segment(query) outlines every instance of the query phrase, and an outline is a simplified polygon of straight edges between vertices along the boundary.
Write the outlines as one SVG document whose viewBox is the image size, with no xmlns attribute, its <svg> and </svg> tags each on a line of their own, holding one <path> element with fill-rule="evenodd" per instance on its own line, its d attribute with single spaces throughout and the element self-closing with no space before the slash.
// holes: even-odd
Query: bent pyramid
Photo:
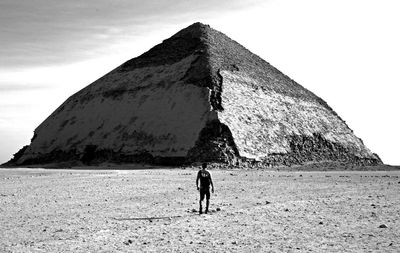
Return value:
<svg viewBox="0 0 400 253">
<path fill-rule="evenodd" d="M 239 44 L 220 32 L 200 23 L 195 23 L 177 33 L 138 57 L 128 61 L 70 97 L 36 129 L 31 144 L 20 150 L 9 163 L 14 165 L 55 163 L 65 161 L 81 161 L 85 163 L 114 162 L 142 162 L 166 164 L 179 164 L 201 161 L 231 163 L 261 163 L 267 165 L 282 165 L 301 164 L 306 162 L 339 161 L 354 164 L 381 164 L 379 157 L 371 152 L 346 124 L 324 101 Z"/>
</svg>

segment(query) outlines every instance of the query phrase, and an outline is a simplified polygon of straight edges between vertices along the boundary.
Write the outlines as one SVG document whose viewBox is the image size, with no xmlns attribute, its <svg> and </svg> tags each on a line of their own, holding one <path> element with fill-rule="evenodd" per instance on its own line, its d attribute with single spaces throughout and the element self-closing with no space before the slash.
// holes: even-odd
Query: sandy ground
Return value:
<svg viewBox="0 0 400 253">
<path fill-rule="evenodd" d="M 313 172 L 285 172 L 252 170 L 211 170 L 216 190 L 211 200 L 211 214 L 199 215 L 192 210 L 198 208 L 198 193 L 195 187 L 196 170 L 191 169 L 113 170 L 98 170 L 0 169 L 0 252 L 180 252 L 309 252 L 400 252 L 400 171 L 366 172 L 357 171 Z"/>
</svg>

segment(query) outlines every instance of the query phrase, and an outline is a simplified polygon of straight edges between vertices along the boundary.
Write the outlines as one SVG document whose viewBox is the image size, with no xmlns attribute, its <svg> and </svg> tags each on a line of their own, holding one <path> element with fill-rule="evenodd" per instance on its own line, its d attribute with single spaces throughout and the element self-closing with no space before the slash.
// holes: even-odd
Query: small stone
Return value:
<svg viewBox="0 0 400 253">
<path fill-rule="evenodd" d="M 197 210 L 195 209 L 190 210 L 193 212 L 197 212 Z"/>
<path fill-rule="evenodd" d="M 238 243 L 236 241 L 232 241 L 232 244 L 236 245 Z"/>
<path fill-rule="evenodd" d="M 323 225 L 323 222 L 321 221 L 320 220 L 319 225 Z"/>
<path fill-rule="evenodd" d="M 384 224 L 382 224 L 378 227 L 381 228 L 388 228 L 388 226 Z"/>
<path fill-rule="evenodd" d="M 266 201 L 265 204 L 270 204 L 272 202 Z"/>
<path fill-rule="evenodd" d="M 221 208 L 217 207 L 219 208 L 216 208 L 216 211 L 221 211 Z"/>
<path fill-rule="evenodd" d="M 287 212 L 290 210 L 287 208 L 285 208 L 284 211 Z"/>
</svg>

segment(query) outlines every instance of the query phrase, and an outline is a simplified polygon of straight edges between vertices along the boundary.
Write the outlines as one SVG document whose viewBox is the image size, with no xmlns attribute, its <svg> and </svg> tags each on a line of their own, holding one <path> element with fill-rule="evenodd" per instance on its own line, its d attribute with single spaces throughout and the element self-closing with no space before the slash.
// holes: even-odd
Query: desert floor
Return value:
<svg viewBox="0 0 400 253">
<path fill-rule="evenodd" d="M 198 209 L 198 193 L 195 186 L 196 169 L 106 170 L 4 169 L 0 169 L 0 252 L 199 252 L 292 252 L 400 252 L 400 171 L 375 171 L 292 172 L 253 170 L 211 170 L 215 186 L 215 193 L 211 198 L 211 214 L 201 215 L 193 211 Z"/>
</svg>

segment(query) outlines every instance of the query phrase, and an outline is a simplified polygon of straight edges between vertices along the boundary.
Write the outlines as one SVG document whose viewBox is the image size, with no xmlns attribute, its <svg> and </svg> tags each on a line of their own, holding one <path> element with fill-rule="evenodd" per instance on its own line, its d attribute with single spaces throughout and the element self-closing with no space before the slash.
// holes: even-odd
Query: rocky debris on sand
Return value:
<svg viewBox="0 0 400 253">
<path fill-rule="evenodd" d="M 129 240 L 122 242 L 126 245 L 129 245 L 133 243 L 134 242 L 130 239 L 127 239 Z"/>
</svg>

